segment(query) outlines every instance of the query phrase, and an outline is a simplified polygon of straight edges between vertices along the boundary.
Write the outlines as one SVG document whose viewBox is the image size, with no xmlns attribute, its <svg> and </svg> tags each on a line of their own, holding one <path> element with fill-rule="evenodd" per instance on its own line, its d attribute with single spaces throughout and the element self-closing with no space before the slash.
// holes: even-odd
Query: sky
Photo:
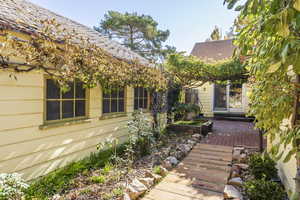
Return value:
<svg viewBox="0 0 300 200">
<path fill-rule="evenodd" d="M 233 23 L 233 22 L 237 15 L 236 11 L 228 10 L 223 4 L 223 0 L 104 0 L 30 0 L 30 1 L 59 14 L 72 19 L 80 23 L 90 27 L 97 26 L 103 18 L 105 13 L 110 10 L 122 12 L 135 12 L 152 16 L 159 24 L 159 29 L 166 30 L 166 29 L 170 30 L 170 36 L 165 44 L 175 46 L 179 51 L 183 51 L 190 53 L 195 43 L 204 41 L 208 38 L 213 29 L 217 25 L 225 33 Z"/>
</svg>

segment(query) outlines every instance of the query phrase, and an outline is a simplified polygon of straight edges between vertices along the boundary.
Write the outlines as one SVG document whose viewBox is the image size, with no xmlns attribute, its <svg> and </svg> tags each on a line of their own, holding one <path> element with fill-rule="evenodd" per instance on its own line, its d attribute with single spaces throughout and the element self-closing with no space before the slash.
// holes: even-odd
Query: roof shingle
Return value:
<svg viewBox="0 0 300 200">
<path fill-rule="evenodd" d="M 191 53 L 191 55 L 195 56 L 199 58 L 208 62 L 210 62 L 222 60 L 232 58 L 235 47 L 233 44 L 232 38 L 228 40 L 221 40 L 204 42 L 196 43 Z"/>
<path fill-rule="evenodd" d="M 67 18 L 57 14 L 51 11 L 36 5 L 25 0 L 0 0 L 0 28 L 10 29 L 16 31 L 27 33 L 34 33 L 43 25 L 39 23 L 41 20 L 52 19 L 56 19 L 57 23 L 59 24 L 68 31 L 72 32 L 74 29 L 80 35 L 88 39 L 95 44 L 107 52 L 116 57 L 120 59 L 131 60 L 138 60 L 142 64 L 148 65 L 149 63 L 146 59 L 115 41 L 109 39 L 93 29 Z"/>
</svg>

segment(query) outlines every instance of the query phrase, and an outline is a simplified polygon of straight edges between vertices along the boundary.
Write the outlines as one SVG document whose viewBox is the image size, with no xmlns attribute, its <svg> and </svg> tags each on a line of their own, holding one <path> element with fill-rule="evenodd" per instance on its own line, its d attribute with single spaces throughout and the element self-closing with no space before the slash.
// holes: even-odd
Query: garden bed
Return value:
<svg viewBox="0 0 300 200">
<path fill-rule="evenodd" d="M 167 127 L 167 130 L 173 132 L 177 132 L 186 133 L 186 132 L 194 134 L 200 134 L 204 136 L 205 136 L 210 132 L 212 132 L 213 122 L 208 120 L 194 120 L 192 121 L 179 121 L 175 122 Z"/>
<path fill-rule="evenodd" d="M 280 181 L 276 167 L 275 168 L 276 163 L 270 158 L 268 154 L 261 154 L 255 149 L 247 148 L 241 146 L 233 148 L 233 161 L 230 175 L 226 186 L 224 190 L 224 199 L 227 200 L 232 199 L 255 200 L 288 200 L 287 195 L 284 190 L 284 188 Z"/>
<path fill-rule="evenodd" d="M 104 200 L 114 200 L 128 199 L 132 200 L 137 198 L 148 190 L 164 176 L 167 172 L 178 164 L 180 160 L 184 158 L 193 147 L 197 143 L 201 140 L 202 136 L 199 134 L 166 133 L 158 145 L 156 149 L 152 151 L 150 155 L 145 156 L 135 162 L 130 166 L 123 162 L 124 163 L 116 165 L 110 163 L 108 159 L 104 161 L 99 160 L 102 164 L 97 166 L 94 161 L 92 166 L 86 166 L 86 163 L 79 162 L 75 163 L 72 163 L 72 167 L 66 167 L 65 170 L 59 170 L 45 177 L 31 186 L 30 198 L 44 199 L 46 198 L 56 200 L 83 200 L 87 199 Z M 68 182 L 56 182 L 57 172 L 61 177 L 59 178 L 63 181 L 64 177 L 68 178 Z M 74 174 L 73 170 L 77 170 L 78 174 Z M 97 159 L 101 159 L 99 156 L 93 156 Z M 68 177 L 68 174 L 72 174 L 72 178 Z M 104 168 L 100 166 L 105 162 Z"/>
</svg>

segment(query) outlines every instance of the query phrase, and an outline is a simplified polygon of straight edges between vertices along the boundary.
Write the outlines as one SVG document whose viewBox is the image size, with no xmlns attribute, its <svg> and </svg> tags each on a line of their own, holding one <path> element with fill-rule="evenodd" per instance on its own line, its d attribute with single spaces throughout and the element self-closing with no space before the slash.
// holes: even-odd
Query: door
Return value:
<svg viewBox="0 0 300 200">
<path fill-rule="evenodd" d="M 238 112 L 243 112 L 243 111 L 242 84 L 229 84 L 225 85 L 215 84 L 214 87 L 214 111 L 219 112 L 233 112 L 231 113 Z"/>
<path fill-rule="evenodd" d="M 230 84 L 229 89 L 229 95 L 228 93 L 229 99 L 229 112 L 243 112 L 243 107 L 242 90 L 242 84 Z"/>
</svg>

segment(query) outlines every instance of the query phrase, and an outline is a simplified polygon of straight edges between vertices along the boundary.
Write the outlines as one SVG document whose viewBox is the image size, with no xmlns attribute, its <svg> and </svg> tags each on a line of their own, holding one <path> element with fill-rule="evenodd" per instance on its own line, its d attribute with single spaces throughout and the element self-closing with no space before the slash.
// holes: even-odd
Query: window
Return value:
<svg viewBox="0 0 300 200">
<path fill-rule="evenodd" d="M 125 100 L 124 96 L 125 96 L 123 88 L 114 88 L 116 89 L 112 89 L 109 91 L 103 92 L 103 113 L 110 113 L 125 112 Z"/>
<path fill-rule="evenodd" d="M 76 82 L 70 83 L 70 90 L 63 93 L 58 85 L 52 79 L 47 79 L 46 82 L 46 121 L 50 121 L 68 119 L 84 117 L 86 116 L 86 92 L 81 82 Z"/>
<path fill-rule="evenodd" d="M 198 105 L 199 103 L 199 94 L 197 89 L 186 89 L 185 92 L 185 103 L 190 104 L 194 104 Z"/>
<path fill-rule="evenodd" d="M 139 87 L 134 89 L 134 108 L 135 110 L 142 109 L 148 109 L 148 99 L 149 97 L 148 92 L 145 88 Z"/>
</svg>

